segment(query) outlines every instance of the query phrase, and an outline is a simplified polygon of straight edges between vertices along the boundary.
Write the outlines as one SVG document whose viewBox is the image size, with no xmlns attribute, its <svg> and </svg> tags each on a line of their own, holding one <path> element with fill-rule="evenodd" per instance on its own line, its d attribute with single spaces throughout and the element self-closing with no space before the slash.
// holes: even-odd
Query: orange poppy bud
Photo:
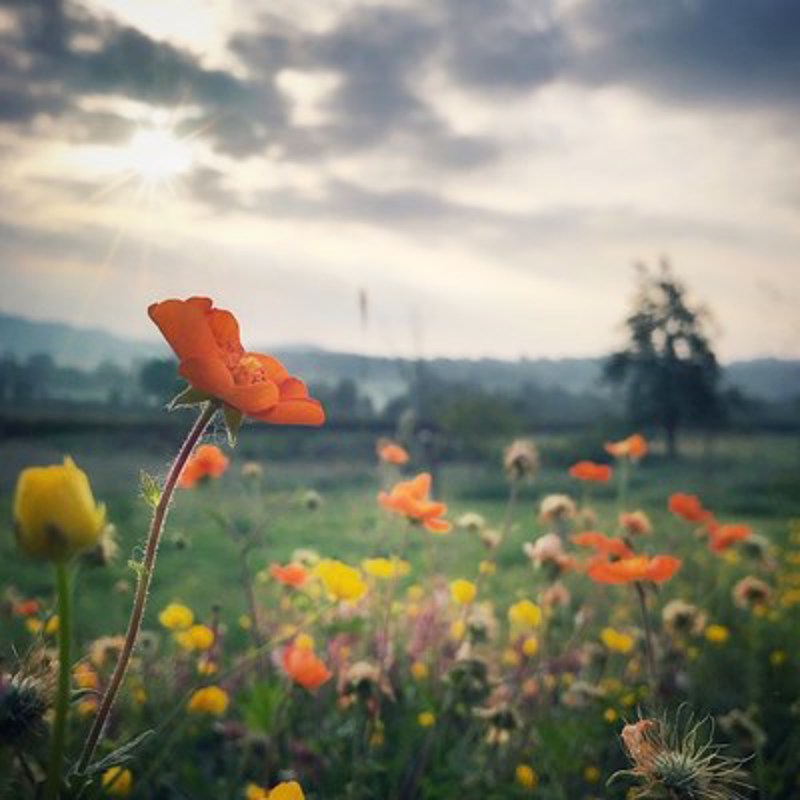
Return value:
<svg viewBox="0 0 800 800">
<path fill-rule="evenodd" d="M 613 471 L 610 466 L 589 461 L 584 460 L 576 463 L 570 468 L 569 472 L 570 476 L 579 480 L 591 482 L 607 482 L 612 478 Z"/>
<path fill-rule="evenodd" d="M 670 496 L 668 503 L 668 510 L 675 515 L 689 522 L 700 523 L 708 521 L 712 516 L 710 512 L 704 508 L 699 498 L 695 495 L 680 493 L 675 493 Z"/>
<path fill-rule="evenodd" d="M 196 448 L 184 467 L 179 478 L 178 485 L 183 488 L 192 488 L 203 478 L 219 478 L 227 469 L 230 461 L 217 446 L 205 444 Z"/>
<path fill-rule="evenodd" d="M 302 564 L 292 562 L 284 566 L 277 564 L 270 565 L 270 573 L 276 580 L 285 585 L 297 588 L 303 585 L 307 580 L 309 576 L 305 568 Z"/>
<path fill-rule="evenodd" d="M 623 440 L 616 442 L 606 443 L 605 448 L 608 453 L 617 458 L 628 458 L 632 460 L 639 460 L 647 453 L 648 449 L 647 440 L 640 434 L 635 434 Z"/>
<path fill-rule="evenodd" d="M 330 679 L 332 674 L 321 660 L 317 658 L 312 649 L 291 644 L 284 648 L 282 658 L 283 669 L 292 680 L 310 691 L 314 691 Z"/>
<path fill-rule="evenodd" d="M 383 462 L 399 465 L 406 464 L 409 460 L 409 454 L 402 446 L 392 441 L 386 439 L 382 439 L 377 442 L 376 451 L 378 456 Z"/>
</svg>

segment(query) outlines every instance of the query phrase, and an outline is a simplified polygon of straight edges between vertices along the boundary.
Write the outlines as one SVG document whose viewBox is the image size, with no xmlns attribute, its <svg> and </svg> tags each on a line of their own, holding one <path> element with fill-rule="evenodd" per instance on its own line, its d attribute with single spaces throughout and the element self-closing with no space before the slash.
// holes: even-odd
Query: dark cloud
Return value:
<svg viewBox="0 0 800 800">
<path fill-rule="evenodd" d="M 688 3 L 671 0 L 595 0 L 583 7 L 578 23 L 590 30 L 595 43 L 576 60 L 572 72 L 579 79 L 590 84 L 611 82 L 633 85 L 676 101 L 787 106 L 797 109 L 800 80 L 800 4 L 794 0 L 694 0 Z"/>
</svg>

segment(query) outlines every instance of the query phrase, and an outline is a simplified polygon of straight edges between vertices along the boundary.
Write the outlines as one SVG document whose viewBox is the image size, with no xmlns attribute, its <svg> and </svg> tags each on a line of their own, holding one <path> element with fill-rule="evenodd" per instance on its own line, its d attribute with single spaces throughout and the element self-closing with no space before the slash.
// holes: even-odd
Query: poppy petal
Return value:
<svg viewBox="0 0 800 800">
<path fill-rule="evenodd" d="M 229 370 L 219 358 L 191 358 L 181 362 L 178 373 L 187 380 L 193 386 L 217 398 L 224 398 L 235 388 L 232 376 Z"/>
<path fill-rule="evenodd" d="M 304 400 L 295 400 L 281 401 L 269 410 L 252 414 L 254 418 L 274 424 L 289 424 L 317 426 L 323 424 L 325 417 L 323 408 L 317 401 L 310 399 Z"/>
<path fill-rule="evenodd" d="M 239 324 L 234 315 L 230 311 L 219 309 L 212 309 L 207 316 L 208 324 L 215 339 L 220 348 L 226 352 L 233 353 L 240 355 L 244 353 L 240 340 Z"/>
<path fill-rule="evenodd" d="M 193 298 L 187 301 L 169 300 L 153 304 L 148 309 L 148 314 L 161 331 L 170 346 L 181 361 L 193 358 L 209 358 L 218 352 L 217 344 L 209 326 L 204 308 L 206 303 L 212 303 L 206 298 Z"/>
</svg>

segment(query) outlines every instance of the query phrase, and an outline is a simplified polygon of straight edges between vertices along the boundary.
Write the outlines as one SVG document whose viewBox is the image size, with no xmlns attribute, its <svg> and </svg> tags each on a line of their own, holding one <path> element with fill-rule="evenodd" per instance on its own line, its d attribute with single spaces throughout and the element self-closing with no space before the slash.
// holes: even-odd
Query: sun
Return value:
<svg viewBox="0 0 800 800">
<path fill-rule="evenodd" d="M 171 130 L 165 127 L 153 127 L 149 128 L 141 128 L 134 133 L 127 147 L 127 158 L 130 170 L 146 183 L 156 184 L 167 181 L 188 170 L 192 163 L 192 152 L 188 142 L 177 138 Z"/>
</svg>

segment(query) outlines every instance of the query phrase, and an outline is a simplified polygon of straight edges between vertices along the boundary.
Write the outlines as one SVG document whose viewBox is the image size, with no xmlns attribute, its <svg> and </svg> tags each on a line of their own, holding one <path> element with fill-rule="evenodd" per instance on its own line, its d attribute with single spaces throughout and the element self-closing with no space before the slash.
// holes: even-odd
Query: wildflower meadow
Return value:
<svg viewBox="0 0 800 800">
<path fill-rule="evenodd" d="M 617 427 L 587 435 L 530 431 L 514 439 L 487 435 L 484 449 L 473 459 L 434 459 L 429 433 L 401 427 L 390 437 L 365 429 L 327 432 L 325 407 L 307 387 L 314 375 L 292 376 L 277 358 L 244 349 L 236 316 L 203 297 L 157 301 L 147 311 L 175 355 L 182 388 L 175 397 L 162 397 L 163 415 L 176 423 L 151 438 L 107 440 L 62 432 L 42 443 L 17 441 L 5 469 L 0 554 L 0 797 L 56 800 L 124 797 L 247 800 L 384 800 L 468 798 L 734 800 L 800 797 L 800 514 L 795 493 L 780 477 L 796 469 L 796 442 L 776 435 L 724 440 L 712 454 L 698 447 L 675 463 L 655 431 Z M 310 448 L 286 454 L 289 435 Z"/>
</svg>

